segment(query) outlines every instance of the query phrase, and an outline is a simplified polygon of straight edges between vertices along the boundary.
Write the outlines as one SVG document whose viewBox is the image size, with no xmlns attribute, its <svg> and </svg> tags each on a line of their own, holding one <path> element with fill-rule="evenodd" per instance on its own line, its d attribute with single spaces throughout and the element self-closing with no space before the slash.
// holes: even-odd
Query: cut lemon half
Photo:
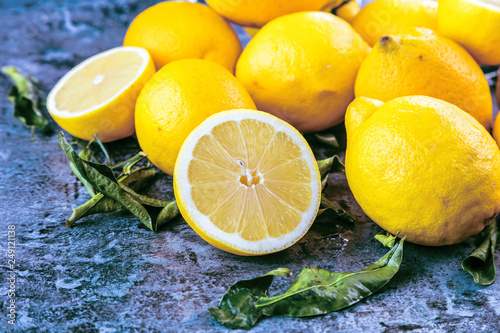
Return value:
<svg viewBox="0 0 500 333">
<path fill-rule="evenodd" d="M 321 187 L 318 167 L 310 147 L 300 133 L 289 124 L 267 113 L 249 110 L 232 110 L 218 113 L 208 118 L 192 132 L 184 142 L 177 159 L 174 172 L 174 188 L 178 206 L 183 217 L 194 230 L 207 242 L 220 249 L 240 255 L 260 255 L 280 251 L 294 244 L 306 233 L 314 220 L 319 207 Z"/>
<path fill-rule="evenodd" d="M 91 57 L 70 70 L 54 87 L 47 97 L 47 109 L 56 122 L 73 136 L 86 140 L 91 140 L 95 134 L 101 141 L 106 142 L 117 140 L 132 135 L 134 131 L 134 112 L 136 100 L 142 88 L 155 72 L 154 62 L 146 50 L 138 47 L 117 47 Z"/>
</svg>

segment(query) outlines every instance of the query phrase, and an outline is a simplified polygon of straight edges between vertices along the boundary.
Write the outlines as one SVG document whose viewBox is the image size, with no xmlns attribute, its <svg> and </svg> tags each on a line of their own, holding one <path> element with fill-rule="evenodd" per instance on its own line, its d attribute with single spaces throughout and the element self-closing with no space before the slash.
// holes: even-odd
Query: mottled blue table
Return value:
<svg viewBox="0 0 500 333">
<path fill-rule="evenodd" d="M 278 267 L 287 267 L 297 272 L 306 265 L 343 272 L 359 270 L 379 259 L 386 251 L 373 237 L 380 229 L 363 214 L 350 193 L 344 176 L 334 176 L 329 180 L 328 197 L 346 207 L 359 218 L 353 227 L 339 224 L 334 220 L 315 223 L 305 239 L 287 250 L 268 256 L 245 258 L 223 252 L 207 244 L 180 218 L 155 233 L 145 229 L 140 222 L 126 212 L 88 217 L 69 229 L 63 224 L 73 208 L 89 199 L 86 190 L 71 173 L 66 158 L 57 143 L 58 126 L 51 122 L 49 132 L 36 132 L 37 142 L 31 140 L 29 130 L 12 117 L 12 108 L 5 98 L 10 83 L 3 75 L 0 79 L 0 246 L 0 331 L 16 330 L 34 332 L 76 331 L 80 332 L 165 331 L 227 331 L 209 316 L 207 308 L 215 306 L 227 287 L 236 280 L 256 276 Z M 437 248 L 405 244 L 403 264 L 397 276 L 377 294 L 343 311 L 308 319 L 271 318 L 260 321 L 253 332 L 398 332 L 402 331 L 425 332 L 498 332 L 500 328 L 500 280 L 488 287 L 478 287 L 460 265 L 461 260 L 473 250 L 476 240 L 472 238 L 462 244 Z M 150 0 L 72 1 L 10 1 L 0 0 L 0 65 L 11 64 L 40 79 L 45 94 L 65 72 L 89 56 L 120 44 L 131 18 L 155 2 Z M 7 258 L 8 225 L 15 225 L 15 294 L 16 327 L 8 324 L 9 288 Z M 167 200 L 174 199 L 171 177 L 160 173 L 148 194 Z M 134 154 L 139 148 L 133 138 L 107 145 L 114 159 Z M 273 288 L 274 292 L 283 289 L 291 280 L 280 277 Z M 496 267 L 500 269 L 500 250 L 496 251 Z"/>
</svg>

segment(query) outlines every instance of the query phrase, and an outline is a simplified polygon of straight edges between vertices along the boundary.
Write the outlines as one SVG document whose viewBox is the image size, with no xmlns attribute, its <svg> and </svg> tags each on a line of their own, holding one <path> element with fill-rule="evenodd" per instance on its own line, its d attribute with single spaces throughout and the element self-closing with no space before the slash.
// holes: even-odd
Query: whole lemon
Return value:
<svg viewBox="0 0 500 333">
<path fill-rule="evenodd" d="M 360 11 L 360 7 L 356 0 L 351 0 L 349 1 L 345 1 L 343 2 L 337 7 L 332 10 L 332 13 L 341 18 L 352 24 L 352 22 L 357 15 L 358 15 Z"/>
<path fill-rule="evenodd" d="M 207 4 L 224 17 L 233 22 L 242 26 L 251 27 L 261 27 L 270 21 L 280 16 L 296 12 L 305 11 L 319 11 L 323 9 L 327 9 L 332 2 L 334 4 L 343 2 L 340 0 L 276 0 L 271 1 L 253 0 L 206 0 Z"/>
<path fill-rule="evenodd" d="M 346 113 L 347 146 L 345 166 L 348 183 L 356 200 L 367 215 L 382 228 L 394 234 L 398 231 L 411 242 L 424 245 L 440 246 L 458 243 L 479 232 L 500 212 L 500 151 L 489 133 L 471 116 L 452 104 L 426 96 L 407 96 L 394 99 L 386 103 L 362 97 L 355 99 L 350 105 Z"/>
<path fill-rule="evenodd" d="M 351 22 L 356 31 L 367 41 L 370 46 L 375 45 L 379 38 L 385 35 L 396 33 L 401 29 L 411 27 L 422 27 L 437 30 L 438 26 L 437 16 L 438 8 L 438 2 L 434 0 L 377 0 L 364 6 L 355 18 Z"/>
<path fill-rule="evenodd" d="M 123 44 L 125 46 L 138 46 L 147 49 L 151 55 L 158 69 L 175 60 L 190 58 L 204 59 L 213 61 L 233 72 L 235 64 L 241 52 L 241 43 L 235 31 L 227 22 L 208 6 L 196 3 L 174 1 L 162 2 L 147 9 L 139 14 L 130 25 L 126 33 Z"/>
<path fill-rule="evenodd" d="M 250 109 L 255 109 L 255 104 L 241 83 L 227 70 L 221 66 L 210 61 L 198 59 L 186 59 L 170 63 L 158 71 L 143 88 L 136 103 L 135 120 L 136 133 L 140 146 L 154 165 L 172 176 L 178 153 L 186 137 L 200 124 L 208 117 L 220 111 L 243 108 Z"/>
<path fill-rule="evenodd" d="M 498 144 L 500 145 L 500 117 L 498 117 L 498 113 L 497 115 L 494 122 L 493 131 L 493 136 Z M 499 78 L 497 82 L 496 85 L 496 91 L 495 96 L 496 94 L 497 105 L 500 106 L 500 80 Z M 498 72 L 499 77 L 500 77 L 500 69 Z"/>
<path fill-rule="evenodd" d="M 460 44 L 467 49 L 480 65 L 500 65 L 500 2 L 496 0 L 440 0 L 439 5 L 438 16 L 439 30 L 444 35 Z"/>
<path fill-rule="evenodd" d="M 369 51 L 369 47 L 347 22 L 329 13 L 323 12 L 300 12 L 279 17 L 265 25 L 253 38 L 242 53 L 236 67 L 236 76 L 245 86 L 259 109 L 272 114 L 288 122 L 302 132 L 319 131 L 343 122 L 346 107 L 354 97 L 353 87 L 358 68 Z"/>
<path fill-rule="evenodd" d="M 399 34 L 384 36 L 374 47 L 361 66 L 355 84 L 355 93 L 356 97 L 362 96 L 387 101 L 401 96 L 422 95 L 438 98 L 453 104 L 472 115 L 487 129 L 491 128 L 493 110 L 491 96 L 487 81 L 481 69 L 467 51 L 451 40 L 425 28 L 408 28 Z"/>
</svg>

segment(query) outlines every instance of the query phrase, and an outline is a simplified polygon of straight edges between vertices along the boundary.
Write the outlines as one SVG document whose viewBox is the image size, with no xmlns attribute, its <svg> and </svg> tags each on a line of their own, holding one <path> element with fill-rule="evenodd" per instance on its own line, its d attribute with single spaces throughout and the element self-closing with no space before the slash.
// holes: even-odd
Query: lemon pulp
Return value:
<svg viewBox="0 0 500 333">
<path fill-rule="evenodd" d="M 58 92 L 54 98 L 57 109 L 61 111 L 65 111 L 73 113 L 83 111 L 104 103 L 115 95 L 126 86 L 132 83 L 135 77 L 144 63 L 143 58 L 135 52 L 123 51 L 118 51 L 97 59 L 90 63 L 81 70 L 76 72 L 67 80 L 65 84 Z"/>
<path fill-rule="evenodd" d="M 237 232 L 243 239 L 253 241 L 271 237 L 280 237 L 292 230 L 300 223 L 303 212 L 307 209 L 312 198 L 310 170 L 303 158 L 300 148 L 283 132 L 277 132 L 270 126 L 256 120 L 233 121 L 224 123 L 215 127 L 210 134 L 202 137 L 192 153 L 194 158 L 189 165 L 189 181 L 192 186 L 191 192 L 194 203 L 202 214 L 209 216 L 210 221 L 220 229 L 229 233 Z M 206 200 L 207 197 L 214 197 L 213 193 L 221 193 L 216 200 Z"/>
<path fill-rule="evenodd" d="M 256 111 L 237 111 L 233 110 L 216 114 L 208 119 L 188 137 L 182 148 L 177 161 L 174 176 L 174 185 L 180 210 L 186 220 L 200 236 L 216 247 L 238 254 L 261 254 L 275 252 L 290 246 L 302 237 L 310 226 L 317 212 L 320 196 L 320 177 L 315 160 L 306 141 L 294 128 L 275 117 L 265 113 Z"/>
</svg>

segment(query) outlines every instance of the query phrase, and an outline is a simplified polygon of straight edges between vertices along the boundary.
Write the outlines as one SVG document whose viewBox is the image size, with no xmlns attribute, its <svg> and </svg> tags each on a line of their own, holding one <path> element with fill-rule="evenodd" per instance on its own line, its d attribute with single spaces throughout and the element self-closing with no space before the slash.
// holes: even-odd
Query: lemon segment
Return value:
<svg viewBox="0 0 500 333">
<path fill-rule="evenodd" d="M 49 94 L 47 100 L 48 111 L 60 126 L 74 136 L 86 140 L 92 139 L 95 133 L 102 142 L 114 141 L 132 135 L 134 131 L 134 116 L 135 102 L 142 88 L 155 72 L 154 65 L 149 54 L 145 49 L 134 47 L 117 47 L 96 55 L 86 60 L 71 70 L 57 83 Z"/>
<path fill-rule="evenodd" d="M 182 215 L 194 230 L 209 243 L 223 250 L 242 255 L 260 255 L 279 251 L 292 245 L 306 233 L 315 217 L 320 203 L 320 176 L 314 157 L 305 139 L 290 125 L 269 114 L 257 111 L 245 110 L 233 110 L 219 113 L 207 119 L 188 136 L 179 153 L 174 172 L 174 187 L 177 201 Z"/>
</svg>

